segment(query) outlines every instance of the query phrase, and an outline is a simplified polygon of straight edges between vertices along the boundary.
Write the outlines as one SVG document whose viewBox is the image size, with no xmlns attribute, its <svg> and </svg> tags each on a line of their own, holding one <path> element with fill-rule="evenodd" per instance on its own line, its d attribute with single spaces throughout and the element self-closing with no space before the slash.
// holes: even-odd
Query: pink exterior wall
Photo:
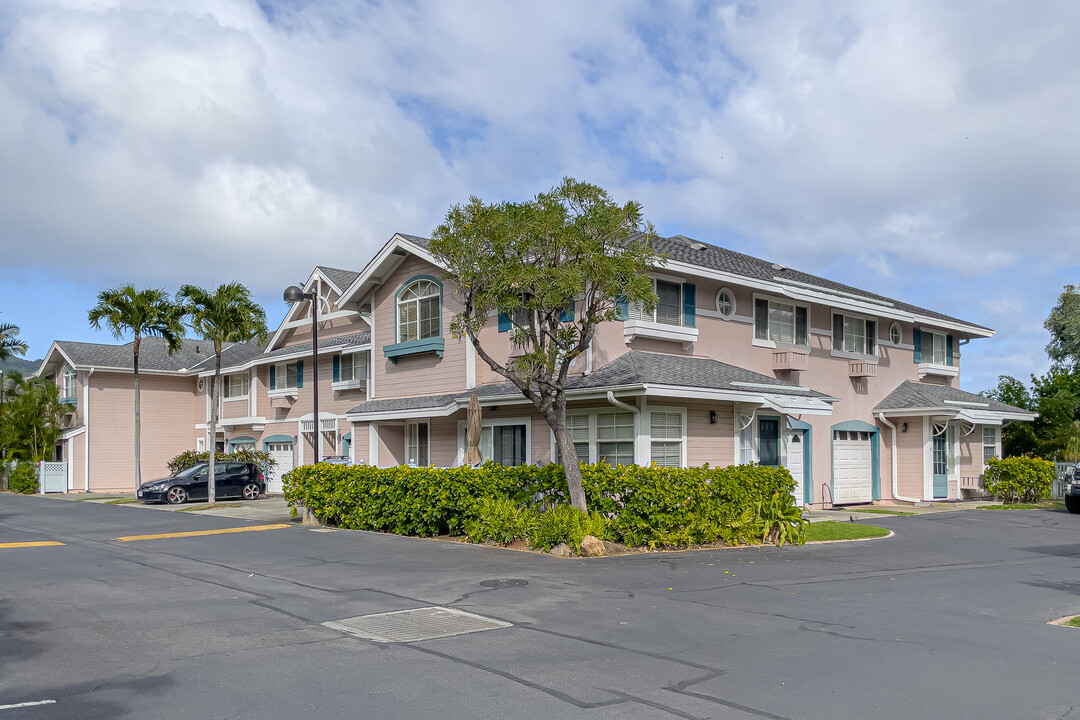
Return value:
<svg viewBox="0 0 1080 720">
<path fill-rule="evenodd" d="M 134 492 L 134 404 L 133 375 L 97 371 L 90 378 L 90 490 Z M 168 475 L 167 461 L 184 450 L 192 448 L 199 433 L 193 428 L 203 417 L 203 400 L 195 395 L 195 379 L 191 377 L 171 377 L 140 374 L 141 416 L 141 467 L 143 481 Z M 75 487 L 80 487 L 81 479 L 75 479 Z"/>
<path fill-rule="evenodd" d="M 924 494 L 923 449 L 923 417 L 889 419 L 897 428 L 898 490 L 900 495 L 912 498 L 922 499 Z M 907 432 L 902 431 L 902 424 L 907 423 Z M 883 484 L 886 473 L 882 472 Z"/>
<path fill-rule="evenodd" d="M 352 443 L 354 460 L 356 464 L 367 464 L 370 462 L 369 449 L 369 423 L 355 423 L 352 427 Z"/>
<path fill-rule="evenodd" d="M 686 420 L 687 444 L 686 454 L 687 466 L 696 467 L 707 463 L 711 466 L 728 466 L 735 462 L 734 408 L 732 403 L 689 402 L 684 404 L 687 409 Z M 709 420 L 711 410 L 717 412 L 717 424 L 711 424 Z M 654 404 L 661 404 L 658 399 Z"/>
</svg>

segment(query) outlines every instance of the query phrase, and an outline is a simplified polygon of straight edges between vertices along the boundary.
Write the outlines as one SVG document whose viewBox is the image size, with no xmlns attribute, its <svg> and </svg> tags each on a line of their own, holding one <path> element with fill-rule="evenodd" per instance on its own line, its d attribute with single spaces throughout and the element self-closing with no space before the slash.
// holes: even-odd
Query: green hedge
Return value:
<svg viewBox="0 0 1080 720">
<path fill-rule="evenodd" d="M 10 491 L 25 494 L 34 494 L 39 492 L 38 470 L 36 464 L 28 461 L 19 461 L 11 472 L 8 479 L 8 487 Z"/>
<path fill-rule="evenodd" d="M 1055 466 L 1053 462 L 1039 458 L 1018 456 L 1002 459 L 993 457 L 986 462 L 987 467 L 984 479 L 984 489 L 997 499 L 1007 503 L 1032 503 L 1049 496 L 1055 476 Z"/>
<path fill-rule="evenodd" d="M 307 507 L 324 522 L 341 527 L 425 536 L 474 530 L 481 517 L 481 499 L 510 499 L 516 506 L 538 510 L 567 504 L 568 493 L 563 469 L 560 465 L 503 467 L 490 462 L 479 468 L 462 467 L 452 469 L 326 465 L 302 466 L 283 476 L 286 501 Z M 673 468 L 650 466 L 581 465 L 588 506 L 606 521 L 606 536 L 631 546 L 678 546 L 722 540 L 730 544 L 760 541 L 763 529 L 768 537 L 775 536 L 761 507 L 770 507 L 774 518 L 778 502 L 788 511 L 780 516 L 798 518 L 792 493 L 796 484 L 784 468 L 752 466 Z M 801 536 L 801 523 L 792 521 L 797 528 L 784 536 L 796 543 Z"/>
</svg>

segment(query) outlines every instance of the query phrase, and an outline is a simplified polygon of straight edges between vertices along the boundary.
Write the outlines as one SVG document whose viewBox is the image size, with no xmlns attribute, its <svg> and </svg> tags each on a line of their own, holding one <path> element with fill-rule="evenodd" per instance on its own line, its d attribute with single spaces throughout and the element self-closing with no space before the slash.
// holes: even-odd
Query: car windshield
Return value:
<svg viewBox="0 0 1080 720">
<path fill-rule="evenodd" d="M 200 464 L 195 466 L 194 466 L 177 473 L 176 477 L 192 477 L 201 474 L 205 474 L 207 466 L 206 464 Z"/>
</svg>

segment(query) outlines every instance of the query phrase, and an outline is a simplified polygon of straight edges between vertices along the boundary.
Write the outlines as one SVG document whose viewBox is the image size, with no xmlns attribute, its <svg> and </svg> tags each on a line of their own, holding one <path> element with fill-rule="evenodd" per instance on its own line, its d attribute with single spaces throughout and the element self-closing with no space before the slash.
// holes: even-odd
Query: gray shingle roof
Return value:
<svg viewBox="0 0 1080 720">
<path fill-rule="evenodd" d="M 370 332 L 364 332 L 319 340 L 319 349 L 344 346 L 367 344 L 370 340 Z M 312 343 L 306 343 L 282 347 L 266 353 L 259 353 L 259 357 L 271 358 L 299 353 L 310 353 L 312 349 Z"/>
<path fill-rule="evenodd" d="M 140 372 L 177 372 L 183 369 L 190 369 L 209 358 L 213 359 L 213 344 L 206 341 L 187 339 L 181 341 L 181 348 L 172 354 L 168 354 L 166 343 L 159 338 L 151 337 L 142 339 L 140 347 Z M 57 346 L 78 367 L 118 368 L 129 370 L 133 370 L 133 342 L 118 345 L 65 341 L 57 341 Z"/>
<path fill-rule="evenodd" d="M 346 289 L 359 274 L 358 272 L 318 265 L 316 269 L 324 275 L 342 291 Z"/>
<path fill-rule="evenodd" d="M 781 266 L 774 268 L 774 263 L 679 235 L 667 238 L 658 238 L 654 245 L 656 250 L 674 260 L 764 281 L 792 281 L 826 293 L 849 293 L 890 304 L 898 310 L 933 318 L 970 325 L 987 330 L 991 329 L 966 321 L 857 288 Z"/>
<path fill-rule="evenodd" d="M 995 412 L 1022 413 L 1029 413 L 1029 411 L 949 386 L 917 382 L 908 380 L 902 383 L 874 408 L 873 412 L 913 409 L 945 408 L 955 410 L 962 408 L 957 403 L 974 403 L 986 405 L 983 409 Z"/>
<path fill-rule="evenodd" d="M 958 323 L 989 331 L 990 328 L 858 288 L 782 266 L 774 267 L 775 263 L 680 235 L 669 237 L 658 237 L 654 244 L 655 250 L 673 260 L 758 280 L 773 282 L 791 281 L 795 287 L 808 286 L 819 292 L 839 294 L 841 298 L 851 300 L 842 294 L 852 294 L 888 304 L 898 310 L 931 318 Z M 401 233 L 397 234 L 426 248 L 431 239 Z"/>
<path fill-rule="evenodd" d="M 567 391 L 599 390 L 648 384 L 757 393 L 769 390 L 756 386 L 767 385 L 775 388 L 774 393 L 779 395 L 790 394 L 803 398 L 822 399 L 828 397 L 815 391 L 789 390 L 800 386 L 709 358 L 677 356 L 633 350 L 621 356 L 587 376 L 573 376 L 568 380 Z M 443 408 L 452 403 L 465 404 L 474 391 L 480 398 L 489 397 L 518 396 L 519 392 L 511 383 L 491 383 L 478 386 L 472 390 L 429 396 L 376 400 L 361 403 L 348 412 L 354 414 Z M 741 386 L 734 383 L 752 383 L 754 387 Z"/>
</svg>

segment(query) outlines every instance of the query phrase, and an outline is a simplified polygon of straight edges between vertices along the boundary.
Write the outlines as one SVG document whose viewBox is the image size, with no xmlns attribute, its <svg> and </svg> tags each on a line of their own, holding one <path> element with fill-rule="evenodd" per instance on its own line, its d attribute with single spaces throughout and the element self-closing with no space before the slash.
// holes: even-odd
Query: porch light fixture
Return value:
<svg viewBox="0 0 1080 720">
<path fill-rule="evenodd" d="M 901 431 L 902 433 L 906 433 L 908 428 L 908 424 L 905 422 L 901 424 Z"/>
<path fill-rule="evenodd" d="M 718 416 L 717 411 L 713 410 L 709 410 L 709 420 L 710 424 L 718 424 Z"/>
<path fill-rule="evenodd" d="M 307 299 L 311 300 L 312 310 L 312 354 L 313 396 L 313 408 L 314 426 L 313 441 L 315 452 L 315 463 L 318 464 L 321 460 L 321 431 L 319 419 L 318 332 L 317 328 L 318 318 L 318 309 L 317 296 L 315 292 L 310 293 L 304 292 L 299 286 L 290 286 L 284 290 L 283 297 L 284 301 L 291 304 Z"/>
</svg>

